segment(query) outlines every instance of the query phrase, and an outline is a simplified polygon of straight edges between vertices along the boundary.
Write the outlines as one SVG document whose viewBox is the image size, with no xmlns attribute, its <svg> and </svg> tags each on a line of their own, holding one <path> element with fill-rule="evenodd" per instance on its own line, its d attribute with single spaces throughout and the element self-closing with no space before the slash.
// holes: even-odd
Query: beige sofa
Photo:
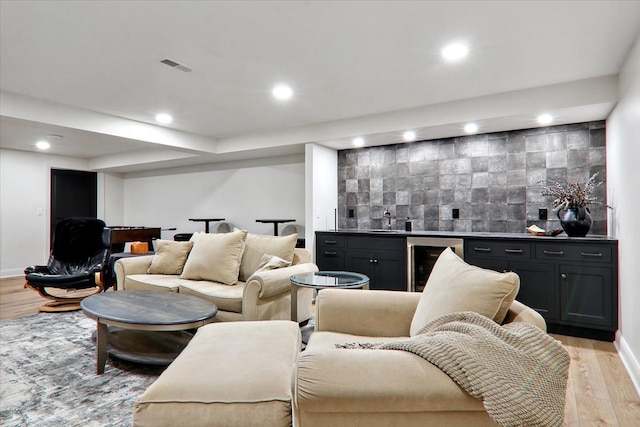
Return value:
<svg viewBox="0 0 640 427">
<path fill-rule="evenodd" d="M 300 355 L 294 377 L 294 425 L 301 427 L 375 426 L 436 426 L 459 427 L 496 426 L 485 410 L 481 401 L 469 395 L 436 366 L 409 352 L 381 350 L 351 350 L 339 349 L 334 345 L 355 342 L 379 343 L 393 341 L 410 336 L 411 324 L 422 294 L 387 291 L 320 290 L 316 300 L 317 315 L 315 329 L 304 352 Z M 505 322 L 526 322 L 547 330 L 543 318 L 534 310 L 514 300 L 508 310 Z"/>
<path fill-rule="evenodd" d="M 289 320 L 291 315 L 290 308 L 290 276 L 319 270 L 311 261 L 309 251 L 295 247 L 296 235 L 278 237 L 255 235 L 240 231 L 220 235 L 202 233 L 202 239 L 196 238 L 194 242 L 163 242 L 159 246 L 160 254 L 128 258 L 119 259 L 115 264 L 117 290 L 154 290 L 178 292 L 196 296 L 212 301 L 219 308 L 215 321 L 264 320 Z M 313 289 L 301 289 L 298 294 L 298 319 L 302 321 L 311 318 Z M 264 254 L 276 255 L 278 260 L 291 262 L 289 266 L 255 271 Z M 157 268 L 158 256 L 165 254 L 164 265 L 171 261 L 169 268 Z M 183 256 L 182 264 L 177 267 L 171 262 Z M 162 252 L 163 247 L 172 247 L 169 251 Z M 195 265 L 200 260 L 200 266 Z"/>
</svg>

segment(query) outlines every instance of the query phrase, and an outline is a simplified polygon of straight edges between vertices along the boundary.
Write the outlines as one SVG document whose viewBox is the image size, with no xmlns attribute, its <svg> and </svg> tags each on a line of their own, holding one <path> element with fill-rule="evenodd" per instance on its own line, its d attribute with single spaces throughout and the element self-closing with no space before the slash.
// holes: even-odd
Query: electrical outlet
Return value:
<svg viewBox="0 0 640 427">
<path fill-rule="evenodd" d="M 452 218 L 455 219 L 459 219 L 459 209 L 457 208 L 453 208 L 452 211 Z"/>
<path fill-rule="evenodd" d="M 545 208 L 540 208 L 539 211 L 539 220 L 547 220 L 548 218 L 548 210 Z"/>
</svg>

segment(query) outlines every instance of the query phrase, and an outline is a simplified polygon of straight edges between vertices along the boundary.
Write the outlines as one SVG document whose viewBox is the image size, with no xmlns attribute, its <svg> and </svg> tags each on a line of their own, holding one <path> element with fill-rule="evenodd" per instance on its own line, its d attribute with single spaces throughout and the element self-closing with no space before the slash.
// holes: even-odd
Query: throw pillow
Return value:
<svg viewBox="0 0 640 427">
<path fill-rule="evenodd" d="M 264 254 L 261 259 L 258 267 L 256 272 L 260 271 L 264 271 L 276 269 L 290 266 L 291 262 L 283 259 L 277 256 L 266 254 Z"/>
<path fill-rule="evenodd" d="M 419 330 L 433 320 L 443 315 L 454 312 L 472 311 L 483 315 L 499 323 L 503 321 L 509 308 L 518 292 L 520 280 L 518 275 L 512 272 L 502 273 L 485 269 L 467 264 L 448 247 L 438 258 L 428 279 L 413 317 L 410 329 L 411 336 L 416 335 Z"/>
<path fill-rule="evenodd" d="M 293 263 L 294 250 L 297 240 L 297 234 L 282 236 L 271 236 L 254 234 L 248 233 L 246 240 L 246 246 L 242 261 L 240 268 L 239 280 L 245 281 L 258 269 L 263 255 L 268 254 L 276 256 Z"/>
<path fill-rule="evenodd" d="M 244 251 L 244 244 L 247 233 L 244 229 L 237 232 L 218 234 L 201 233 L 195 240 L 191 251 L 188 257 L 182 274 L 179 278 L 194 280 L 206 280 L 213 281 L 229 285 L 233 285 L 237 283 L 241 259 Z"/>
<path fill-rule="evenodd" d="M 156 252 L 153 257 L 151 264 L 147 271 L 148 274 L 159 274 L 180 275 L 183 271 L 184 266 L 193 245 L 192 241 L 182 242 L 166 240 L 156 240 Z"/>
</svg>

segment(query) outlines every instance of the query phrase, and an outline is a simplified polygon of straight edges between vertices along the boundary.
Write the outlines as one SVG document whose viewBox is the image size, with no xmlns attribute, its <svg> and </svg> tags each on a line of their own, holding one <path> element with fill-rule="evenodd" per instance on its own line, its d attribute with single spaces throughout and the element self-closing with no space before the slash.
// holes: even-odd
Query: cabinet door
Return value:
<svg viewBox="0 0 640 427">
<path fill-rule="evenodd" d="M 613 312 L 613 298 L 614 294 L 612 272 L 611 268 L 597 267 L 560 266 L 560 314 L 561 320 L 590 325 L 610 327 L 614 325 Z"/>
<path fill-rule="evenodd" d="M 555 266 L 551 264 L 538 263 L 540 264 L 510 262 L 508 266 L 510 271 L 517 273 L 520 278 L 520 289 L 516 299 L 526 305 L 536 310 L 547 320 L 557 320 L 558 316 L 557 301 L 556 295 L 558 294 L 556 287 L 555 272 Z"/>
<path fill-rule="evenodd" d="M 374 254 L 370 251 L 360 251 L 352 250 L 347 252 L 345 263 L 345 271 L 360 273 L 369 277 L 370 281 L 370 287 L 371 289 L 375 281 L 375 271 Z"/>
<path fill-rule="evenodd" d="M 407 291 L 407 267 L 405 253 L 387 252 L 374 252 L 375 280 L 370 283 L 370 289 L 403 291 Z"/>
</svg>

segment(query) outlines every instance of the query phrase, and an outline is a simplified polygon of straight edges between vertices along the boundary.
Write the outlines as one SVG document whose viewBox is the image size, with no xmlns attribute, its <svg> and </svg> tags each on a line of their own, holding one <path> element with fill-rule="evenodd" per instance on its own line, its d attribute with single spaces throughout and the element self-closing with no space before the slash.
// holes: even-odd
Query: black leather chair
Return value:
<svg viewBox="0 0 640 427">
<path fill-rule="evenodd" d="M 80 306 L 80 301 L 90 295 L 101 292 L 105 289 L 102 275 L 108 266 L 111 231 L 102 220 L 93 218 L 66 218 L 57 224 L 53 240 L 53 247 L 47 265 L 35 266 L 30 266 L 25 269 L 25 288 L 34 289 L 44 297 L 53 300 L 39 307 L 39 311 L 53 312 L 78 310 Z M 62 291 L 53 292 L 54 288 Z"/>
</svg>

